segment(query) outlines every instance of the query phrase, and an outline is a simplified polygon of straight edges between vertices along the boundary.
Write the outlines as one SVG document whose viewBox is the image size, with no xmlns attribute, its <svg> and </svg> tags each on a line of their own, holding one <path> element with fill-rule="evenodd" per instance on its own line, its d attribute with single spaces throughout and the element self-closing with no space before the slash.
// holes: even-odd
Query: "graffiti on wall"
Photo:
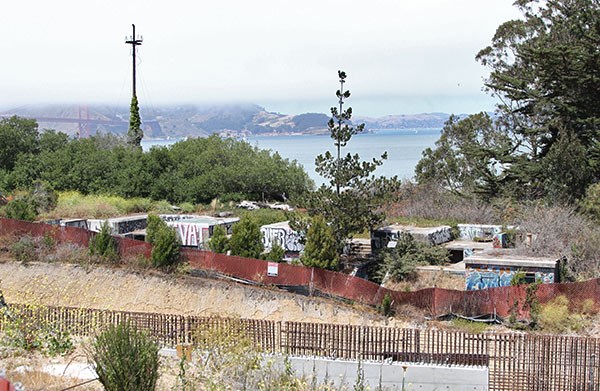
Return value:
<svg viewBox="0 0 600 391">
<path fill-rule="evenodd" d="M 191 223 L 187 223 L 183 221 L 181 222 L 174 222 L 168 223 L 169 226 L 174 228 L 178 235 L 180 239 L 183 246 L 203 248 L 205 242 L 209 240 L 209 228 L 199 224 Z"/>
<path fill-rule="evenodd" d="M 371 246 L 374 251 L 382 249 L 386 247 L 390 241 L 399 241 L 401 233 L 407 233 L 412 235 L 415 240 L 426 243 L 430 245 L 439 245 L 452 240 L 452 235 L 451 228 L 445 226 L 432 229 L 428 232 L 413 232 L 409 229 L 404 230 L 402 229 L 394 229 L 394 230 L 383 228 L 373 231 L 371 238 Z"/>
<path fill-rule="evenodd" d="M 266 251 L 270 251 L 272 244 L 275 243 L 282 247 L 286 252 L 299 253 L 304 250 L 304 245 L 300 242 L 301 236 L 295 231 L 287 227 L 276 227 L 262 226 L 261 230 L 263 245 Z"/>
<path fill-rule="evenodd" d="M 502 231 L 502 225 L 490 225 L 468 224 L 458 224 L 458 228 L 460 235 L 460 239 L 465 240 L 472 240 L 475 238 L 493 238 Z"/>
<path fill-rule="evenodd" d="M 112 231 L 113 234 L 118 234 L 120 235 L 132 232 L 138 230 L 144 230 L 147 226 L 147 216 L 141 216 L 138 218 L 134 218 L 112 219 L 107 220 L 97 219 L 93 219 L 87 220 L 87 225 L 88 229 L 92 231 L 99 232 L 103 223 L 107 222 Z"/>
<path fill-rule="evenodd" d="M 524 270 L 497 266 L 468 265 L 465 271 L 466 283 L 466 290 L 476 290 L 500 287 L 506 286 L 510 286 L 513 278 L 517 273 L 522 273 Z M 544 270 L 526 271 L 526 278 L 530 277 L 532 281 L 540 281 L 545 284 L 554 283 L 555 273 L 554 269 L 550 270 Z"/>
</svg>

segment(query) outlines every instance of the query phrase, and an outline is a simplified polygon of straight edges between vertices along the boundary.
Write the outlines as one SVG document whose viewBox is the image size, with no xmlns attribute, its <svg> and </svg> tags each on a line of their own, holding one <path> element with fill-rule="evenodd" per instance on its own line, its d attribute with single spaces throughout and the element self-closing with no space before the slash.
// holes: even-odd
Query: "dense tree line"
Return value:
<svg viewBox="0 0 600 391">
<path fill-rule="evenodd" d="M 197 138 L 179 142 L 170 147 L 154 147 L 148 152 L 129 146 L 124 139 L 111 135 L 101 135 L 80 139 L 71 139 L 64 133 L 49 131 L 39 132 L 35 121 L 16 117 L 0 120 L 0 189 L 6 191 L 29 188 L 37 181 L 43 181 L 56 190 L 77 190 L 84 194 L 95 193 L 113 194 L 125 197 L 146 197 L 156 200 L 164 199 L 176 203 L 184 202 L 205 203 L 217 198 L 224 200 L 235 200 L 244 198 L 269 200 L 295 197 L 304 194 L 313 187 L 313 183 L 301 166 L 270 151 L 260 150 L 245 142 L 213 136 L 206 138 Z"/>
<path fill-rule="evenodd" d="M 476 59 L 491 70 L 484 87 L 499 101 L 496 113 L 492 116 L 482 113 L 463 119 L 452 117 L 445 126 L 435 148 L 426 150 L 416 170 L 419 183 L 439 183 L 459 194 L 481 196 L 485 201 L 499 196 L 522 200 L 543 199 L 552 203 L 575 203 L 584 196 L 587 188 L 600 180 L 600 28 L 600 5 L 597 0 L 519 0 L 514 3 L 522 11 L 523 18 L 506 22 L 498 28 L 490 46 L 480 51 Z"/>
</svg>

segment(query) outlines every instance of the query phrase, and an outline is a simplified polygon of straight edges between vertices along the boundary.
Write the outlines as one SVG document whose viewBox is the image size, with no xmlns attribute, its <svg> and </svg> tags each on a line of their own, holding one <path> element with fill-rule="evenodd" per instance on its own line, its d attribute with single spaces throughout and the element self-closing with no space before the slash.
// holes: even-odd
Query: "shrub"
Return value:
<svg viewBox="0 0 600 391">
<path fill-rule="evenodd" d="M 155 390 L 159 373 L 159 366 L 158 345 L 145 333 L 138 330 L 132 325 L 126 324 L 112 325 L 105 331 L 99 334 L 88 349 L 88 357 L 101 383 L 107 391 L 148 391 Z"/>
<path fill-rule="evenodd" d="M 413 236 L 407 233 L 401 233 L 399 238 L 394 248 L 385 249 L 380 252 L 380 265 L 375 277 L 382 281 L 387 275 L 398 282 L 413 276 L 417 265 L 435 265 L 442 264 L 448 260 L 448 251 L 444 248 L 437 246 L 431 246 L 414 240 Z"/>
<path fill-rule="evenodd" d="M 239 222 L 233 225 L 231 238 L 229 241 L 229 245 L 232 255 L 250 258 L 259 258 L 264 249 L 262 242 L 262 235 L 259 226 L 252 218 L 246 217 L 242 217 Z"/>
<path fill-rule="evenodd" d="M 117 246 L 115 239 L 112 237 L 111 230 L 107 222 L 104 222 L 101 227 L 100 231 L 90 239 L 89 247 L 91 255 L 97 256 L 109 263 L 114 263 L 118 261 Z"/>
<path fill-rule="evenodd" d="M 151 257 L 153 266 L 158 267 L 170 266 L 174 264 L 179 260 L 181 243 L 179 237 L 174 229 L 170 227 L 161 219 L 156 215 L 149 215 L 148 218 L 146 241 L 152 244 L 152 252 Z"/>
<path fill-rule="evenodd" d="M 16 199 L 10 202 L 5 206 L 4 211 L 7 218 L 26 221 L 33 221 L 37 218 L 36 208 L 32 201 L 26 198 Z"/>
<path fill-rule="evenodd" d="M 159 229 L 155 234 L 151 256 L 153 265 L 156 267 L 167 267 L 173 265 L 179 261 L 180 255 L 180 249 L 181 245 L 179 237 L 174 229 L 165 225 Z"/>
<path fill-rule="evenodd" d="M 332 270 L 337 270 L 339 264 L 338 243 L 331 227 L 326 222 L 323 216 L 314 216 L 306 233 L 306 242 L 304 252 L 299 260 L 306 266 L 311 267 L 315 267 Z"/>
<path fill-rule="evenodd" d="M 571 313 L 569 309 L 570 305 L 569 299 L 564 296 L 558 296 L 553 300 L 546 304 L 542 305 L 539 313 L 537 326 L 545 332 L 562 333 L 581 330 L 585 325 L 585 318 L 580 314 Z"/>
<path fill-rule="evenodd" d="M 273 262 L 283 262 L 283 259 L 285 255 L 285 249 L 281 246 L 278 244 L 273 242 L 271 246 L 271 250 L 265 255 L 265 260 Z"/>
<path fill-rule="evenodd" d="M 14 257 L 16 261 L 26 263 L 38 260 L 38 255 L 36 247 L 36 243 L 34 239 L 30 236 L 23 236 L 16 242 L 11 246 L 11 252 Z"/>
<path fill-rule="evenodd" d="M 70 334 L 66 331 L 60 330 L 57 324 L 50 322 L 46 315 L 47 307 L 34 304 L 27 304 L 25 305 L 6 307 L 0 309 L 0 315 L 3 325 L 3 336 L 2 341 L 4 345 L 28 351 L 37 350 L 52 356 L 59 355 L 64 355 L 73 351 L 74 347 Z"/>
<path fill-rule="evenodd" d="M 214 227 L 213 234 L 208 243 L 208 246 L 211 251 L 218 253 L 226 253 L 229 247 L 229 240 L 224 226 L 219 224 Z"/>
<path fill-rule="evenodd" d="M 381 304 L 378 308 L 382 315 L 387 316 L 392 316 L 394 312 L 392 306 L 393 302 L 390 293 L 386 293 L 386 294 L 382 300 Z"/>
</svg>

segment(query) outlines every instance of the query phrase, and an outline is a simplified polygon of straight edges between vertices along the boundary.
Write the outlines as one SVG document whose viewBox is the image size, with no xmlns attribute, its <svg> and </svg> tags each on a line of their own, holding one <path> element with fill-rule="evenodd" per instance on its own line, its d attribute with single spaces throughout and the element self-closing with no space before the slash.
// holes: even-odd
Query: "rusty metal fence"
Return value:
<svg viewBox="0 0 600 391">
<path fill-rule="evenodd" d="M 595 391 L 600 389 L 600 339 L 589 337 L 504 333 L 473 334 L 455 330 L 426 330 L 402 328 L 269 321 L 265 320 L 222 318 L 62 307 L 31 307 L 24 305 L 11 305 L 10 310 L 16 316 L 24 316 L 35 322 L 80 336 L 91 336 L 110 325 L 129 322 L 140 329 L 145 330 L 163 346 L 171 347 L 180 344 L 194 344 L 202 339 L 205 331 L 214 330 L 225 330 L 239 338 L 242 334 L 250 339 L 254 345 L 266 351 L 294 356 L 318 356 L 339 359 L 390 361 L 451 366 L 483 366 L 489 368 L 489 389 L 495 391 L 561 391 L 566 390 Z M 4 329 L 7 319 L 0 316 L 0 330 Z"/>
</svg>

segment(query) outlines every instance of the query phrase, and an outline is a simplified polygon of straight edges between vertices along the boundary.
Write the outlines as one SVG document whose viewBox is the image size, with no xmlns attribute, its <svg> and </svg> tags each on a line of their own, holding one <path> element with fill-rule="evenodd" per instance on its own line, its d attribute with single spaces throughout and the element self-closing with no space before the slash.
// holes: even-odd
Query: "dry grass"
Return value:
<svg viewBox="0 0 600 391">
<path fill-rule="evenodd" d="M 417 270 L 416 275 L 413 279 L 399 282 L 388 282 L 385 284 L 386 288 L 399 291 L 414 291 L 422 289 L 436 287 L 446 289 L 465 290 L 465 281 L 464 276 L 453 275 L 442 271 L 443 270 L 430 270 L 432 271 Z"/>
<path fill-rule="evenodd" d="M 21 382 L 27 391 L 57 391 L 83 383 L 85 380 L 69 378 L 70 377 L 55 376 L 36 369 L 36 370 L 20 372 L 10 372 L 6 374 L 12 383 Z M 104 389 L 97 381 L 76 387 L 77 391 L 95 391 Z"/>
</svg>

